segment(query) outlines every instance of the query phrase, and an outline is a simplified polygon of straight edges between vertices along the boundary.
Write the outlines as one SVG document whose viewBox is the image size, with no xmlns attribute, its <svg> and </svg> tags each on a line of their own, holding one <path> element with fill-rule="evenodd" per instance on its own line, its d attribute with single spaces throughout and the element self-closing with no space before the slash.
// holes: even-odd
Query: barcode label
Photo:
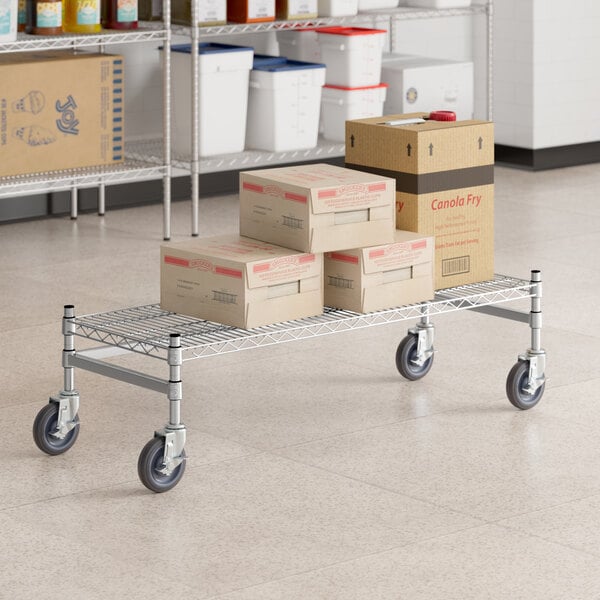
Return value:
<svg viewBox="0 0 600 600">
<path fill-rule="evenodd" d="M 213 290 L 213 300 L 219 302 L 229 304 L 237 304 L 237 295 L 215 290 Z"/>
<path fill-rule="evenodd" d="M 328 284 L 335 287 L 349 289 L 353 289 L 354 285 L 353 280 L 339 277 L 328 276 Z"/>
<path fill-rule="evenodd" d="M 460 274 L 470 273 L 470 256 L 463 256 L 449 259 L 442 260 L 442 277 L 449 276 Z"/>
<path fill-rule="evenodd" d="M 283 225 L 294 229 L 302 229 L 303 227 L 303 220 L 301 219 L 296 218 L 287 216 L 283 216 Z"/>
</svg>

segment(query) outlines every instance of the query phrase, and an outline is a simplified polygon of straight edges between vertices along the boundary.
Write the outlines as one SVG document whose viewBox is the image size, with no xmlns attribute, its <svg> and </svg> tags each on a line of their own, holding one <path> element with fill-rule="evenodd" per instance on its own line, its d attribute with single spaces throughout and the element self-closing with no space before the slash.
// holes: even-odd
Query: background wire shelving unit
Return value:
<svg viewBox="0 0 600 600">
<path fill-rule="evenodd" d="M 428 9 L 403 7 L 365 11 L 353 16 L 337 17 L 319 17 L 307 20 L 294 20 L 259 23 L 230 24 L 206 27 L 195 27 L 175 25 L 171 27 L 174 35 L 190 37 L 192 46 L 196 48 L 201 39 L 218 36 L 279 31 L 340 25 L 380 26 L 382 21 L 386 19 L 392 52 L 396 48 L 395 25 L 397 21 L 483 15 L 487 17 L 487 66 L 486 70 L 487 86 L 487 109 L 488 119 L 492 120 L 492 102 L 493 0 L 487 0 L 485 4 L 474 4 L 467 8 Z M 173 165 L 190 171 L 191 179 L 191 234 L 196 237 L 199 233 L 199 203 L 200 187 L 199 176 L 203 174 L 295 162 L 344 157 L 344 144 L 332 143 L 320 138 L 317 147 L 312 150 L 282 153 L 248 150 L 240 153 L 218 157 L 199 157 L 199 122 L 194 110 L 191 121 L 192 151 L 190 156 L 176 156 Z M 192 52 L 191 69 L 192 91 L 192 108 L 198 105 L 199 92 L 198 52 Z M 192 0 L 192 22 L 197 22 L 198 0 Z"/>
<path fill-rule="evenodd" d="M 79 189 L 98 187 L 98 214 L 105 214 L 105 186 L 159 179 L 163 179 L 163 235 L 166 239 L 170 234 L 171 174 L 170 77 L 170 52 L 163 52 L 163 139 L 138 142 L 125 140 L 124 163 L 94 167 L 70 169 L 5 177 L 0 177 L 0 198 L 16 197 L 25 195 L 66 191 L 70 191 L 70 214 L 72 219 L 77 218 L 78 210 L 77 194 Z M 0 54 L 20 52 L 39 52 L 55 50 L 70 50 L 74 51 L 96 49 L 101 53 L 110 45 L 159 42 L 166 48 L 170 48 L 171 33 L 170 28 L 170 0 L 164 0 L 166 19 L 159 23 L 139 23 L 138 29 L 125 31 L 105 30 L 96 34 L 65 34 L 54 36 L 37 36 L 20 33 L 16 41 L 0 43 Z"/>
</svg>

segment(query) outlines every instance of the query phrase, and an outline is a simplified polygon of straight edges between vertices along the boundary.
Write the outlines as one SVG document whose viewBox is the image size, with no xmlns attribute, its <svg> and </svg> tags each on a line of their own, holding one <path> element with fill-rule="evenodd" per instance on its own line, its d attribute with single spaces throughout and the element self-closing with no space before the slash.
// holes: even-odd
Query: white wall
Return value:
<svg viewBox="0 0 600 600">
<path fill-rule="evenodd" d="M 493 117 L 495 124 L 495 143 L 526 148 L 533 148 L 533 76 L 534 70 L 533 47 L 533 0 L 497 0 L 494 4 L 494 21 L 493 80 L 494 88 Z"/>
<path fill-rule="evenodd" d="M 536 149 L 600 141 L 600 118 L 597 111 L 600 99 L 600 0 L 496 0 L 494 27 L 494 117 L 497 143 L 529 149 Z"/>
<path fill-rule="evenodd" d="M 533 34 L 533 149 L 590 142 L 600 141 L 600 115 L 598 111 L 600 104 L 600 0 L 533 0 L 534 23 Z"/>
</svg>

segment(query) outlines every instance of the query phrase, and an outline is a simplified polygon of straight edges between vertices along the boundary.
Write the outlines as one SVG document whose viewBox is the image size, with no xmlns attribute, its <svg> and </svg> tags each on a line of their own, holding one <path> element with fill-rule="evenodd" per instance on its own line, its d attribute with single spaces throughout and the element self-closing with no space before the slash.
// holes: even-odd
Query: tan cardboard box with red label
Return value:
<svg viewBox="0 0 600 600">
<path fill-rule="evenodd" d="M 413 113 L 350 121 L 346 122 L 346 166 L 396 178 L 397 228 L 435 236 L 436 244 L 435 288 L 439 289 L 491 279 L 494 273 L 493 247 L 494 192 L 493 177 L 494 150 L 493 123 L 485 121 L 437 121 L 428 118 L 431 113 Z"/>
<path fill-rule="evenodd" d="M 306 252 L 323 252 L 392 242 L 395 228 L 395 203 L 394 181 L 389 178 L 326 164 L 314 164 L 244 172 L 240 173 L 240 233 L 245 236 Z"/>
<path fill-rule="evenodd" d="M 364 248 L 325 253 L 324 260 L 325 284 L 325 305 L 359 312 L 371 312 L 413 303 L 431 300 L 434 295 L 434 239 L 412 232 L 396 230 L 394 243 Z"/>
<path fill-rule="evenodd" d="M 235 235 L 224 235 L 165 244 L 161 245 L 161 308 L 170 311 L 243 328 L 251 328 L 274 323 L 317 315 L 323 313 L 323 254 L 303 253 Z"/>
<path fill-rule="evenodd" d="M 124 65 L 122 56 L 103 54 L 73 54 L 68 51 L 47 51 L 42 53 L 0 54 L 0 176 L 7 176 L 110 164 L 122 162 L 124 151 L 123 113 Z"/>
</svg>

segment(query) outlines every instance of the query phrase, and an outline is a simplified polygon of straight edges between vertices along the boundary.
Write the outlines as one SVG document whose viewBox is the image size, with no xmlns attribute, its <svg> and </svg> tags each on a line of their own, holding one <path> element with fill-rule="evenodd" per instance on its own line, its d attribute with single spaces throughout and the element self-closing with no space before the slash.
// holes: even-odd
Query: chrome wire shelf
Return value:
<svg viewBox="0 0 600 600">
<path fill-rule="evenodd" d="M 158 304 L 135 307 L 109 312 L 88 315 L 75 318 L 75 335 L 139 353 L 167 360 L 170 334 L 180 333 L 184 361 L 253 348 L 400 321 L 507 302 L 533 296 L 535 286 L 529 281 L 496 274 L 494 280 L 447 289 L 437 292 L 433 301 L 421 303 L 365 314 L 326 307 L 323 315 L 248 330 L 237 328 L 161 310 Z"/>
<path fill-rule="evenodd" d="M 110 44 L 117 44 L 134 43 L 166 40 L 167 32 L 162 22 L 158 23 L 151 23 L 140 23 L 138 29 L 124 31 L 108 30 L 95 34 L 63 34 L 55 36 L 38 36 L 19 33 L 16 41 L 0 43 L 0 53 L 68 49 L 100 46 Z"/>
<path fill-rule="evenodd" d="M 381 9 L 375 9 L 361 13 L 362 15 L 381 16 L 385 16 L 389 17 L 393 20 L 404 20 L 451 17 L 469 16 L 477 14 L 487 14 L 488 10 L 487 5 L 473 5 L 469 7 L 440 9 L 430 8 L 418 8 L 404 7 Z"/>
<path fill-rule="evenodd" d="M 280 152 L 275 152 L 255 150 L 248 150 L 238 153 L 201 158 L 199 162 L 199 174 L 227 171 L 239 169 L 249 169 L 271 164 L 282 164 L 294 162 L 335 158 L 344 156 L 345 150 L 344 142 L 331 142 L 320 138 L 317 146 L 311 149 Z M 173 161 L 173 166 L 186 169 L 190 168 L 190 157 L 176 156 Z"/>
<path fill-rule="evenodd" d="M 159 179 L 165 175 L 167 167 L 162 163 L 161 147 L 159 143 L 145 141 L 128 143 L 125 150 L 125 161 L 121 163 L 96 167 L 72 169 L 6 177 L 0 177 L 0 198 L 5 198 L 37 193 L 48 193 L 69 190 L 75 187 L 79 188 L 94 187 L 102 184 L 111 185 L 144 180 Z"/>
</svg>

